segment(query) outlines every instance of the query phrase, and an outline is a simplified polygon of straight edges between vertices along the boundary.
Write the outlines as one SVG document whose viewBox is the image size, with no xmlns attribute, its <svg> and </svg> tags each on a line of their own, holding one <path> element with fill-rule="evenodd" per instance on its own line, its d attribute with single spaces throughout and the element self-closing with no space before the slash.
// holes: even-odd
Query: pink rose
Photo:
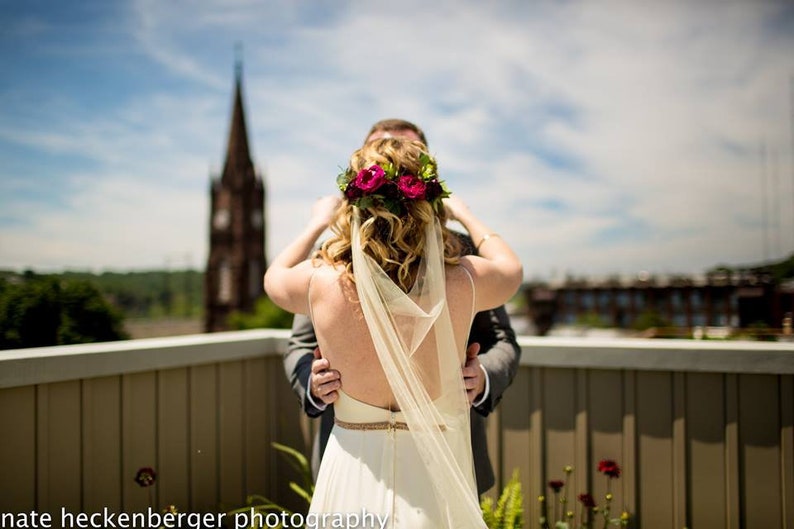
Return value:
<svg viewBox="0 0 794 529">
<path fill-rule="evenodd" d="M 406 198 L 413 200 L 425 198 L 426 188 L 425 182 L 413 175 L 404 175 L 399 177 L 397 184 L 398 188 Z"/>
<path fill-rule="evenodd" d="M 377 165 L 374 165 L 366 169 L 359 171 L 354 181 L 354 186 L 366 193 L 373 193 L 386 182 L 385 173 L 381 167 Z"/>
</svg>

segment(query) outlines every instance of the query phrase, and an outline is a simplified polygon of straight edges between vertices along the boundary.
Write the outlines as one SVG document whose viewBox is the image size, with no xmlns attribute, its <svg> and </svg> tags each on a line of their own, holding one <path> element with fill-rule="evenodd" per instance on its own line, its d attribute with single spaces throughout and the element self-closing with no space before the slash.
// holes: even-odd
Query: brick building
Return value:
<svg viewBox="0 0 794 529">
<path fill-rule="evenodd" d="M 678 276 L 674 277 L 640 276 L 629 280 L 616 277 L 602 280 L 588 279 L 568 279 L 559 284 L 539 284 L 527 285 L 524 290 L 530 315 L 539 335 L 545 335 L 554 325 L 573 325 L 586 321 L 596 321 L 608 327 L 630 329 L 639 323 L 641 318 L 652 319 L 662 325 L 673 328 L 688 329 L 699 327 L 747 328 L 760 325 L 780 329 L 785 316 L 794 311 L 794 286 L 775 282 L 769 275 L 761 272 L 728 272 L 694 276 Z"/>
<path fill-rule="evenodd" d="M 262 177 L 255 170 L 249 147 L 242 93 L 242 66 L 238 60 L 236 68 L 234 96 L 225 163 L 220 177 L 212 177 L 210 190 L 209 253 L 205 276 L 204 293 L 205 313 L 204 330 L 210 332 L 226 330 L 226 318 L 234 311 L 252 311 L 256 301 L 263 293 L 262 279 L 266 268 L 265 247 L 265 191 Z"/>
</svg>

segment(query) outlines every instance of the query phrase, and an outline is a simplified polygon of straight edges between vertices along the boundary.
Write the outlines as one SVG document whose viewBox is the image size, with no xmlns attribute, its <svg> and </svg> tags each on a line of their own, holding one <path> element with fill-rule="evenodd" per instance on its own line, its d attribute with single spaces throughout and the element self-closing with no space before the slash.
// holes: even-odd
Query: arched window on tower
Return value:
<svg viewBox="0 0 794 529">
<path fill-rule="evenodd" d="M 230 303 L 232 298 L 232 273 L 231 266 L 228 259 L 224 259 L 220 262 L 218 278 L 219 276 L 218 289 L 218 301 L 221 303 Z"/>
</svg>

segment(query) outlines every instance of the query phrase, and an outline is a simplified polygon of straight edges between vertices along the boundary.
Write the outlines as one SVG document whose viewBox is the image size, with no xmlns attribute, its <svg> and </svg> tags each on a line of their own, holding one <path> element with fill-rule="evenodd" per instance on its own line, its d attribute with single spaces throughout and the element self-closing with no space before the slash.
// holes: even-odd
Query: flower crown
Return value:
<svg viewBox="0 0 794 529">
<path fill-rule="evenodd" d="M 337 185 L 351 204 L 360 208 L 382 206 L 395 215 L 402 215 L 405 211 L 405 203 L 423 200 L 429 201 L 436 211 L 440 212 L 442 208 L 442 199 L 451 195 L 443 180 L 438 179 L 436 161 L 429 155 L 423 152 L 420 156 L 420 170 L 416 175 L 397 170 L 391 162 L 383 165 L 375 164 L 356 173 L 349 168 L 340 173 L 337 178 Z"/>
</svg>

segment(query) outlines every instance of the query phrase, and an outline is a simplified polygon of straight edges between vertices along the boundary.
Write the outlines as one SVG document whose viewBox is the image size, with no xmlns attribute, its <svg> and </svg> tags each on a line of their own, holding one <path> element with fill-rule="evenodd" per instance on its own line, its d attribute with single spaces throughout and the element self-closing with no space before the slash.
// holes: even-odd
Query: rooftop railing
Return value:
<svg viewBox="0 0 794 529">
<path fill-rule="evenodd" d="M 622 476 L 611 484 L 613 514 L 628 511 L 633 528 L 719 528 L 794 527 L 794 344 L 757 342 L 523 337 L 521 368 L 496 412 L 488 418 L 489 449 L 498 477 L 493 497 L 517 468 L 524 492 L 526 527 L 539 527 L 540 495 L 553 499 L 548 480 L 567 479 L 570 495 L 565 508 L 578 513 L 576 495 L 589 491 L 599 502 L 606 492 L 606 478 L 595 469 L 600 459 L 618 461 Z M 101 512 L 132 513 L 174 505 L 184 513 L 221 513 L 243 505 L 247 494 L 262 494 L 295 509 L 303 506 L 288 487 L 293 471 L 270 445 L 274 440 L 310 453 L 315 424 L 301 415 L 280 361 L 288 339 L 284 330 L 249 331 L 0 352 L 0 515 L 7 528 L 35 514 L 52 513 L 54 528 L 64 515 Z M 155 485 L 145 490 L 134 482 L 137 470 L 149 466 L 158 472 Z M 568 464 L 575 468 L 569 476 L 562 471 Z"/>
</svg>

